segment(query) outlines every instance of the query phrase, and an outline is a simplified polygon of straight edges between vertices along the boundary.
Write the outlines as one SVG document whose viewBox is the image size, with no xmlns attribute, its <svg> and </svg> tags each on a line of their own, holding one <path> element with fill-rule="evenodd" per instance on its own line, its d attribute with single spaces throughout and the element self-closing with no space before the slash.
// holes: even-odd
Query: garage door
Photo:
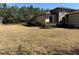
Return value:
<svg viewBox="0 0 79 59">
<path fill-rule="evenodd" d="M 78 13 L 76 14 L 70 14 L 68 17 L 68 23 L 70 24 L 79 25 L 79 14 Z"/>
</svg>

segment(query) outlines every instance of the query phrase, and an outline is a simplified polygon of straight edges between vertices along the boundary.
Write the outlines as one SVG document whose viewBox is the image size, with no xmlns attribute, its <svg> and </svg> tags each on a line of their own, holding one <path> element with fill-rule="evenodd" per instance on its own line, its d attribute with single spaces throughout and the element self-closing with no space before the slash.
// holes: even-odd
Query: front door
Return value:
<svg viewBox="0 0 79 59">
<path fill-rule="evenodd" d="M 49 15 L 49 22 L 53 24 L 57 23 L 56 22 L 56 16 L 54 15 Z"/>
<path fill-rule="evenodd" d="M 52 16 L 53 15 L 49 16 L 49 22 L 52 23 L 53 21 L 53 17 Z"/>
</svg>

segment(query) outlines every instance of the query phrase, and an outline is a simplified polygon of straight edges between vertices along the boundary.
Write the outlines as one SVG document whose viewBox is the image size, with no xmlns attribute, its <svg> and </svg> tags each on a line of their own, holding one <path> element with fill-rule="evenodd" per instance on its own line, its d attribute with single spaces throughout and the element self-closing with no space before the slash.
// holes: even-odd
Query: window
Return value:
<svg viewBox="0 0 79 59">
<path fill-rule="evenodd" d="M 54 19 L 54 15 L 49 15 L 49 22 L 52 23 Z"/>
<path fill-rule="evenodd" d="M 53 17 L 51 16 L 49 16 L 50 23 L 51 22 L 52 22 Z"/>
</svg>

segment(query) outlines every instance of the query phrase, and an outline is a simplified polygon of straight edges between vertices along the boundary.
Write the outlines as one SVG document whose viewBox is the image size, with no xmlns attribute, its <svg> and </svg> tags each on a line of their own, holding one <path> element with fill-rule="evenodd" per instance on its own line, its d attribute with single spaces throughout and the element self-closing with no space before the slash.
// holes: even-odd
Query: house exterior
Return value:
<svg viewBox="0 0 79 59">
<path fill-rule="evenodd" d="M 35 21 L 39 23 L 40 23 L 40 24 L 45 26 L 46 24 L 55 25 L 60 25 L 64 24 L 62 25 L 66 24 L 67 20 L 67 19 L 66 15 L 71 13 L 77 10 L 68 8 L 61 7 L 57 7 L 57 8 L 50 10 L 42 14 L 38 15 L 37 15 L 35 19 L 37 19 Z M 69 16 L 68 15 L 68 17 L 69 17 Z"/>
<path fill-rule="evenodd" d="M 49 11 L 53 14 L 53 12 L 55 12 L 57 17 L 58 18 L 53 20 L 57 20 L 55 24 L 58 25 L 62 25 L 63 24 L 64 25 L 65 24 L 67 19 L 66 16 L 66 15 L 71 13 L 72 12 L 77 11 L 74 9 L 66 8 L 62 7 L 58 7 L 52 10 Z"/>
<path fill-rule="evenodd" d="M 35 21 L 39 23 L 43 26 L 47 24 L 45 23 L 49 23 L 54 25 L 55 24 L 57 20 L 53 20 L 56 19 L 57 19 L 56 13 L 53 13 L 53 14 L 49 11 L 45 12 L 44 14 L 38 15 L 37 15 L 35 19 L 37 19 Z"/>
<path fill-rule="evenodd" d="M 70 25 L 79 26 L 79 11 L 75 11 L 73 12 L 69 14 L 68 13 L 66 18 L 68 19 L 66 19 L 67 21 L 67 23 L 65 24 Z"/>
</svg>

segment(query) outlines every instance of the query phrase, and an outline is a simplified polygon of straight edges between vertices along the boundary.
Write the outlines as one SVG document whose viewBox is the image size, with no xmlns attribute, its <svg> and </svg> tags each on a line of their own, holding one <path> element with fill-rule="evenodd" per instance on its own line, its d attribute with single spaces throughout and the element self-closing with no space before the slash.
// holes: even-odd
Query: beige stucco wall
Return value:
<svg viewBox="0 0 79 59">
<path fill-rule="evenodd" d="M 72 14 L 68 15 L 68 24 L 77 25 L 79 25 L 79 14 Z"/>
<path fill-rule="evenodd" d="M 42 24 L 43 25 L 47 24 L 45 23 L 47 22 L 51 23 L 47 20 L 49 20 L 49 16 L 51 15 L 39 15 L 41 16 L 36 17 L 36 21 Z M 54 16 L 55 19 L 52 19 L 52 23 L 50 24 L 54 24 L 56 21 L 56 16 L 54 15 L 51 16 Z"/>
<path fill-rule="evenodd" d="M 53 17 L 51 24 L 54 25 L 52 24 L 56 24 L 61 21 L 62 21 L 62 18 L 65 17 L 66 14 L 69 14 L 66 12 L 59 12 L 58 15 L 58 21 L 56 20 L 57 18 L 55 14 L 49 15 L 41 15 L 37 17 L 36 16 L 36 21 L 44 25 L 46 24 L 45 20 L 50 18 L 48 17 L 51 16 Z M 50 22 L 49 21 L 49 23 L 50 23 Z"/>
<path fill-rule="evenodd" d="M 59 22 L 63 20 L 61 19 L 64 17 L 66 17 L 64 16 L 69 13 L 65 12 L 59 12 Z"/>
<path fill-rule="evenodd" d="M 45 19 L 48 18 L 47 15 L 41 15 L 37 17 L 36 16 L 36 21 L 42 24 L 43 26 L 45 23 Z"/>
</svg>

